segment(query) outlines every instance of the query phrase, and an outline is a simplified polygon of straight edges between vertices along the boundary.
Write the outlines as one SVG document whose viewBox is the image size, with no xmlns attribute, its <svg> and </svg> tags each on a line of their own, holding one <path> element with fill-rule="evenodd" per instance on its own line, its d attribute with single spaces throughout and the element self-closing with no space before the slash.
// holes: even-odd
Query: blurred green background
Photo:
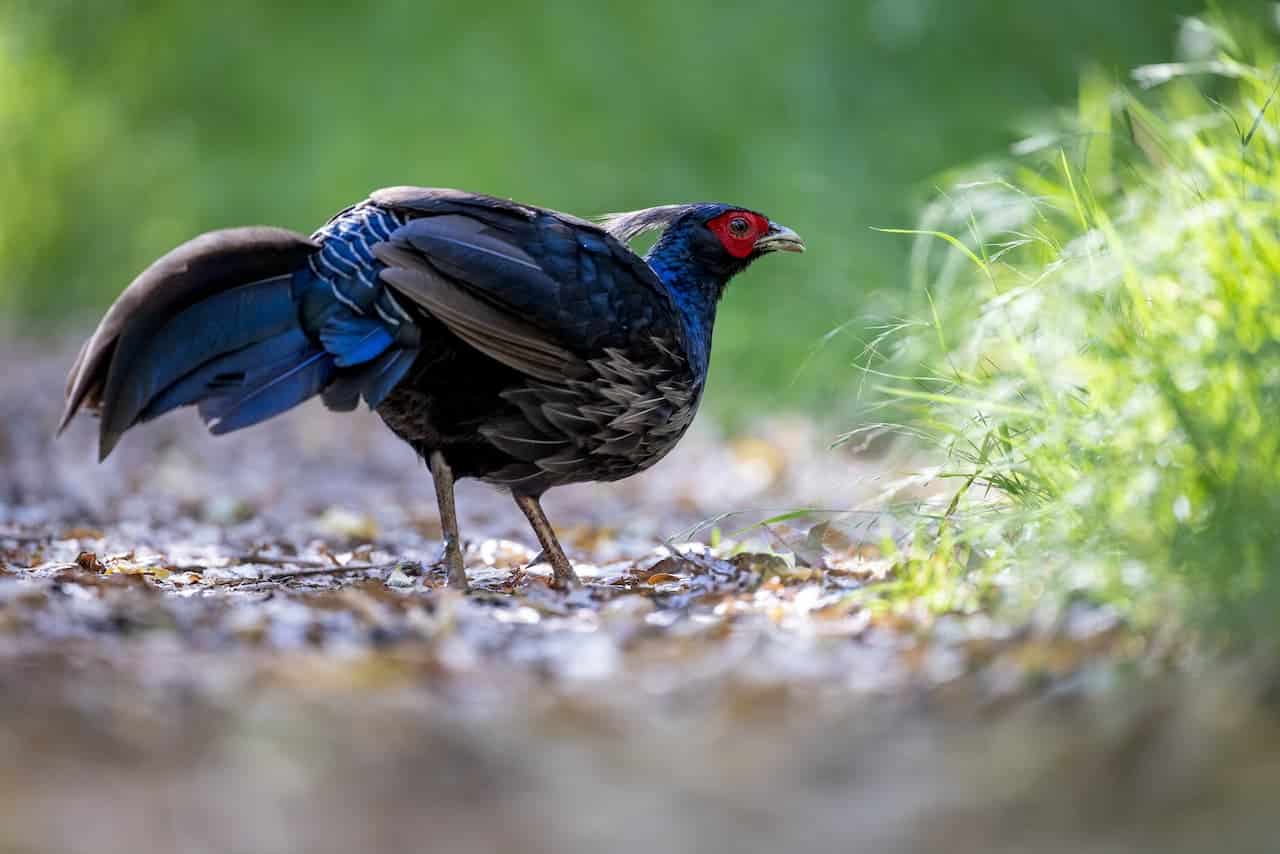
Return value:
<svg viewBox="0 0 1280 854">
<path fill-rule="evenodd" d="M 509 196 L 586 215 L 682 200 L 722 199 L 758 208 L 806 236 L 810 254 L 764 261 L 732 287 L 719 319 L 709 407 L 731 421 L 787 405 L 846 416 L 852 407 L 863 318 L 895 313 L 909 241 L 870 231 L 873 225 L 909 226 L 941 170 L 1001 151 L 1058 104 L 1071 102 L 1081 68 L 1094 64 L 1121 77 L 1131 65 L 1173 57 L 1179 15 L 1200 11 L 1200 0 L 811 0 L 807 2 L 453 3 L 395 0 L 380 3 L 128 2 L 121 0 L 0 0 L 0 307 L 29 330 L 87 325 L 152 258 L 203 229 L 267 222 L 307 231 L 375 187 L 396 184 L 451 186 Z M 847 329 L 823 344 L 824 334 L 852 320 Z"/>
</svg>

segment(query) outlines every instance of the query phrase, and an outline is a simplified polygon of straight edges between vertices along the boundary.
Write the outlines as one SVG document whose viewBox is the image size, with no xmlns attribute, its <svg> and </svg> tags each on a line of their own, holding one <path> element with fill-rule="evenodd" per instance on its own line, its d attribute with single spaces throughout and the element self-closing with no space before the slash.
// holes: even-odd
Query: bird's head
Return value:
<svg viewBox="0 0 1280 854">
<path fill-rule="evenodd" d="M 603 228 L 625 244 L 647 231 L 661 231 L 660 237 L 643 259 L 669 290 L 685 321 L 692 356 L 699 371 L 705 372 L 710 354 L 711 335 L 718 304 L 730 279 L 760 257 L 776 251 L 803 252 L 806 246 L 797 233 L 753 210 L 721 203 L 700 203 L 684 205 L 669 205 L 608 216 L 602 220 Z"/>
<path fill-rule="evenodd" d="M 664 280 L 667 273 L 683 273 L 715 283 L 721 290 L 730 278 L 743 270 L 759 257 L 776 251 L 803 252 L 806 245 L 796 232 L 753 210 L 722 203 L 699 203 L 682 205 L 670 205 L 613 215 L 604 218 L 602 223 L 608 231 L 623 242 L 628 242 L 646 231 L 661 230 L 662 234 L 646 258 Z"/>
</svg>

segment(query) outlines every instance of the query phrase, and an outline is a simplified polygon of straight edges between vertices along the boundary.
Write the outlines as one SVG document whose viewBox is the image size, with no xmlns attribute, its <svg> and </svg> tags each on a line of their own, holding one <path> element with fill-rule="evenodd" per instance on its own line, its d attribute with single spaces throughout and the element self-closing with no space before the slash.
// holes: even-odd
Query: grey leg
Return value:
<svg viewBox="0 0 1280 854">
<path fill-rule="evenodd" d="M 542 547 L 542 555 L 553 568 L 553 583 L 556 588 L 566 589 L 580 586 L 580 581 L 570 562 L 564 553 L 541 507 L 538 497 L 519 495 L 513 495 L 515 501 L 530 523 Z"/>
<path fill-rule="evenodd" d="M 434 451 L 430 453 L 429 462 L 435 487 L 444 538 L 446 565 L 449 585 L 465 592 L 469 589 L 461 551 L 455 503 L 453 474 L 440 451 Z"/>
</svg>

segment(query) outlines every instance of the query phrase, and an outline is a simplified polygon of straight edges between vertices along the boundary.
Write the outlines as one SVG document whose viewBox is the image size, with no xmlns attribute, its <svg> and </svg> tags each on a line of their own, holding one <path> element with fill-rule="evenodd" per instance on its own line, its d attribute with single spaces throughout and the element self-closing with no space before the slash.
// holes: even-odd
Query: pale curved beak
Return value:
<svg viewBox="0 0 1280 854">
<path fill-rule="evenodd" d="M 762 252 L 781 251 L 801 253 L 805 251 L 806 247 L 804 241 L 794 230 L 771 221 L 769 231 L 755 242 L 755 249 Z"/>
</svg>

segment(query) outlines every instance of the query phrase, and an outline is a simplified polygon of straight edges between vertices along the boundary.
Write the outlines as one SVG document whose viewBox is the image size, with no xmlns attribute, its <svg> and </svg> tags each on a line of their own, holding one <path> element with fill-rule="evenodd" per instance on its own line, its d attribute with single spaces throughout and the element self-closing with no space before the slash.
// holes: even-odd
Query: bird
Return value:
<svg viewBox="0 0 1280 854">
<path fill-rule="evenodd" d="M 706 385 L 717 306 L 731 279 L 765 254 L 806 250 L 798 233 L 749 208 L 717 202 L 664 205 L 591 219 L 459 189 L 404 187 L 382 188 L 337 214 L 311 235 L 263 225 L 203 233 L 156 260 L 121 292 L 82 347 L 68 375 L 59 435 L 82 408 L 98 415 L 98 459 L 105 459 L 128 429 L 179 408 L 194 405 L 211 434 L 225 434 L 262 422 L 318 395 L 329 410 L 348 413 L 364 403 L 426 462 L 433 478 L 441 522 L 447 585 L 468 590 L 454 496 L 454 481 L 472 477 L 509 492 L 533 529 L 557 589 L 581 583 L 540 504 L 547 489 L 576 482 L 620 480 L 651 467 L 676 445 L 694 418 Z M 657 240 L 642 258 L 630 244 L 646 232 L 658 232 Z"/>
</svg>

